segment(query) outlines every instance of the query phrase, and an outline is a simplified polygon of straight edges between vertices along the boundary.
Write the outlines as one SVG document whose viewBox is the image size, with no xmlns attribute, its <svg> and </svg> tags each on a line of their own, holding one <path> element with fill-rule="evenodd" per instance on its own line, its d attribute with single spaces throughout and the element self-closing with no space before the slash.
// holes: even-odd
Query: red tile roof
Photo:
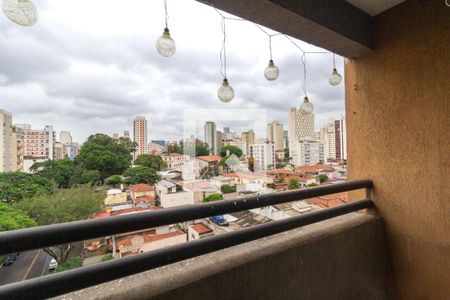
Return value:
<svg viewBox="0 0 450 300">
<path fill-rule="evenodd" d="M 203 223 L 198 223 L 190 226 L 193 230 L 200 234 L 204 234 L 209 233 L 214 231 Z"/>
<path fill-rule="evenodd" d="M 94 215 L 93 218 L 97 219 L 101 218 L 108 217 L 110 216 L 110 212 L 104 211 L 104 212 Z"/>
<path fill-rule="evenodd" d="M 114 211 L 111 212 L 111 216 L 115 216 L 125 214 L 131 213 L 135 213 L 147 211 L 163 209 L 160 207 L 147 207 L 145 208 L 130 208 Z"/>
<path fill-rule="evenodd" d="M 141 192 L 150 191 L 154 191 L 154 186 L 152 186 L 148 184 L 136 184 L 138 185 L 131 186 L 129 189 L 130 191 L 135 192 Z"/>
<path fill-rule="evenodd" d="M 222 157 L 214 155 L 209 155 L 211 156 L 199 156 L 195 158 L 208 162 L 214 162 L 219 161 L 223 158 Z"/>
<path fill-rule="evenodd" d="M 148 196 L 140 196 L 133 199 L 134 204 L 135 203 L 140 201 L 144 201 L 150 203 L 155 203 L 156 201 L 154 197 Z"/>
<path fill-rule="evenodd" d="M 181 235 L 185 234 L 181 231 L 174 231 L 176 232 L 171 232 L 163 234 L 152 234 L 138 235 L 140 236 L 144 239 L 144 243 L 149 243 L 155 241 L 172 237 Z M 132 237 L 129 237 L 125 238 L 116 240 L 116 247 L 119 248 L 122 246 L 126 247 L 132 245 Z"/>
<path fill-rule="evenodd" d="M 331 165 L 321 164 L 317 164 L 319 165 L 309 166 L 300 166 L 296 169 L 306 173 L 312 173 L 317 172 L 320 170 L 334 170 L 334 169 Z"/>
<path fill-rule="evenodd" d="M 312 204 L 320 207 L 321 208 L 326 208 L 338 206 L 349 202 L 349 197 L 348 192 L 344 192 L 342 193 L 338 193 L 324 196 L 307 199 L 306 200 L 307 204 Z"/>
</svg>

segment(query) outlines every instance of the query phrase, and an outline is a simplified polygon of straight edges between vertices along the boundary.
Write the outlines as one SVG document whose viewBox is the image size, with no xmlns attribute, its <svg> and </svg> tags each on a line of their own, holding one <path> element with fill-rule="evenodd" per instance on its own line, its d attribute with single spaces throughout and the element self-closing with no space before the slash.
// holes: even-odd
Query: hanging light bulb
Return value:
<svg viewBox="0 0 450 300">
<path fill-rule="evenodd" d="M 333 86 L 339 85 L 342 80 L 342 76 L 337 72 L 335 64 L 335 55 L 333 52 L 333 70 L 329 78 L 329 84 Z"/>
<path fill-rule="evenodd" d="M 226 102 L 230 102 L 234 97 L 234 91 L 232 87 L 229 84 L 228 80 L 225 78 L 224 78 L 222 86 L 218 89 L 218 97 L 221 101 Z"/>
<path fill-rule="evenodd" d="M 268 66 L 265 70 L 264 73 L 265 78 L 270 81 L 273 81 L 277 79 L 279 75 L 279 70 L 277 66 L 275 66 L 275 65 L 272 58 L 272 42 L 271 44 L 272 37 L 271 35 L 267 35 L 269 36 L 269 46 L 270 58 Z M 265 32 L 264 29 L 263 32 Z"/>
<path fill-rule="evenodd" d="M 279 74 L 279 70 L 277 66 L 275 66 L 273 61 L 274 60 L 270 59 L 268 67 L 265 69 L 264 74 L 265 78 L 270 81 L 273 81 L 277 79 Z"/>
<path fill-rule="evenodd" d="M 161 56 L 166 57 L 170 57 L 174 55 L 176 51 L 176 46 L 175 41 L 171 38 L 170 33 L 168 27 L 168 18 L 169 20 L 167 5 L 167 0 L 164 0 L 165 18 L 165 27 L 162 35 L 157 39 L 156 43 L 156 47 L 157 51 Z"/>
<path fill-rule="evenodd" d="M 336 86 L 337 85 L 342 81 L 342 76 L 338 73 L 336 69 L 334 68 L 331 75 L 330 74 L 329 81 L 330 85 Z"/>
<path fill-rule="evenodd" d="M 302 104 L 300 108 L 303 113 L 307 114 L 311 114 L 313 112 L 314 108 L 313 104 L 309 102 L 309 100 L 307 96 L 304 97 L 304 102 Z"/>
<path fill-rule="evenodd" d="M 36 8 L 32 2 L 28 0 L 2 0 L 1 5 L 3 13 L 7 16 L 8 19 L 19 25 L 26 26 L 32 26 L 37 22 L 38 18 L 38 14 Z"/>
<path fill-rule="evenodd" d="M 175 41 L 171 38 L 170 33 L 168 28 L 165 28 L 163 34 L 158 38 L 156 42 L 156 46 L 157 52 L 161 55 L 165 57 L 169 57 L 174 55 L 176 51 L 176 46 Z"/>
</svg>

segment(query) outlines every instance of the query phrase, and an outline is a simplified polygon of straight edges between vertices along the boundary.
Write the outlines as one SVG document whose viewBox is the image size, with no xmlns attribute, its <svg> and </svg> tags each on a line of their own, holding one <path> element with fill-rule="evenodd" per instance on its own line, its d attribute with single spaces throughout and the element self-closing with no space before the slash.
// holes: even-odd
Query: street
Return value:
<svg viewBox="0 0 450 300">
<path fill-rule="evenodd" d="M 39 250 L 35 250 L 23 252 L 19 255 L 14 263 L 8 266 L 0 266 L 0 285 L 3 285 L 36 277 L 42 276 L 48 269 L 48 265 L 51 259 L 51 257 L 41 249 Z"/>
</svg>

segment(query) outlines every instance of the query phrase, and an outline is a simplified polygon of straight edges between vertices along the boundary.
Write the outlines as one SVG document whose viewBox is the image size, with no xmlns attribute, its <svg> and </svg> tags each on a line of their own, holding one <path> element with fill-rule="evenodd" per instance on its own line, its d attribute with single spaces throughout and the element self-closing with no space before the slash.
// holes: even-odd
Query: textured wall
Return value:
<svg viewBox="0 0 450 300">
<path fill-rule="evenodd" d="M 349 179 L 372 178 L 375 184 L 374 195 L 375 203 L 386 224 L 392 267 L 389 278 L 390 291 L 394 299 L 450 299 L 450 9 L 441 0 L 409 0 L 375 17 L 376 29 L 376 51 L 346 63 L 346 100 L 349 170 Z"/>
</svg>

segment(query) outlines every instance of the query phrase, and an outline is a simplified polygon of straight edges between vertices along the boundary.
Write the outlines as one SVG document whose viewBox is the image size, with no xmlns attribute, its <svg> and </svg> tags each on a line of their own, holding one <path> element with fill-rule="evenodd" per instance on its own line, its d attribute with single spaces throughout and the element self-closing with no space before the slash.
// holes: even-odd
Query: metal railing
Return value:
<svg viewBox="0 0 450 300">
<path fill-rule="evenodd" d="M 152 211 L 106 218 L 51 225 L 5 232 L 0 234 L 0 254 L 30 250 L 94 238 L 129 232 L 137 230 L 173 224 L 219 215 L 316 197 L 342 192 L 360 189 L 366 189 L 366 199 L 352 202 L 331 208 L 323 209 L 277 221 L 267 223 L 169 247 L 63 272 L 0 286 L 0 299 L 44 299 L 95 285 L 176 262 L 247 242 L 352 212 L 373 207 L 370 197 L 370 191 L 373 185 L 371 180 L 359 180 L 349 182 L 295 191 L 267 194 L 217 202 Z"/>
</svg>

